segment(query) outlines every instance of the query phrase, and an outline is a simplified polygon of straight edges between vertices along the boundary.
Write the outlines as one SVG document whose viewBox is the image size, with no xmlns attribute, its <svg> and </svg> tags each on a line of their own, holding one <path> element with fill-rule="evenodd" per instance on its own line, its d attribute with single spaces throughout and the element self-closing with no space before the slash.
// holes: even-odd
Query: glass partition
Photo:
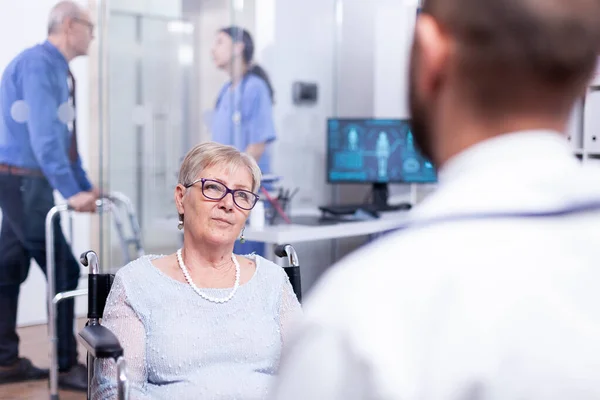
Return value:
<svg viewBox="0 0 600 400">
<path fill-rule="evenodd" d="M 173 198 L 180 163 L 185 153 L 196 140 L 192 131 L 191 114 L 195 112 L 193 98 L 190 93 L 193 85 L 194 53 L 194 25 L 180 16 L 119 8 L 118 1 L 113 1 L 105 12 L 102 60 L 106 102 L 102 105 L 100 114 L 105 127 L 102 131 L 104 145 L 101 163 L 103 190 L 109 193 L 120 193 L 130 200 L 139 222 L 145 253 L 159 254 L 173 251 L 178 244 L 177 215 Z M 124 213 L 124 235 L 115 228 L 115 212 L 103 216 L 100 232 L 99 244 L 102 248 L 104 264 L 113 267 L 122 266 L 126 260 L 122 251 L 124 237 L 132 237 L 132 232 Z M 130 258 L 137 256 L 132 245 Z"/>
<path fill-rule="evenodd" d="M 109 21 L 109 40 L 110 44 L 109 67 L 110 84 L 109 89 L 109 164 L 108 178 L 110 190 L 121 192 L 130 198 L 137 212 L 146 246 L 156 251 L 161 249 L 165 238 L 156 235 L 162 222 L 176 217 L 173 199 L 173 193 L 180 161 L 187 150 L 190 141 L 188 124 L 189 106 L 186 96 L 191 84 L 189 70 L 193 64 L 193 47 L 191 43 L 192 25 L 180 20 L 113 12 Z"/>
</svg>

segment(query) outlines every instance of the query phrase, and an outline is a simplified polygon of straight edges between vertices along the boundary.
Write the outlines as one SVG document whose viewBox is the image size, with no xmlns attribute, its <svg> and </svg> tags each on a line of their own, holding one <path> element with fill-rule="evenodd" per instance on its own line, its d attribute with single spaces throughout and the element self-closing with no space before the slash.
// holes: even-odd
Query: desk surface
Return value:
<svg viewBox="0 0 600 400">
<path fill-rule="evenodd" d="M 381 217 L 376 220 L 349 222 L 343 222 L 335 224 L 316 225 L 286 224 L 267 226 L 258 229 L 247 226 L 243 234 L 247 240 L 257 241 L 272 244 L 276 244 L 293 243 L 361 236 L 385 232 L 393 229 L 406 222 L 408 214 L 405 210 L 393 212 L 381 213 Z"/>
</svg>

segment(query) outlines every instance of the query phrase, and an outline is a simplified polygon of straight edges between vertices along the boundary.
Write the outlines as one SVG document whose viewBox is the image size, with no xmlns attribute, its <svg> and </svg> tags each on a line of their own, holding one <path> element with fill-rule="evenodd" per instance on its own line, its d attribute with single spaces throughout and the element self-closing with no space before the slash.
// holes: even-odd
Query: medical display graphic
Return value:
<svg viewBox="0 0 600 400">
<path fill-rule="evenodd" d="M 362 183 L 429 183 L 437 181 L 437 174 L 434 165 L 420 154 L 415 146 L 409 120 L 377 119 L 328 119 L 328 181 L 334 183 L 351 182 Z"/>
</svg>

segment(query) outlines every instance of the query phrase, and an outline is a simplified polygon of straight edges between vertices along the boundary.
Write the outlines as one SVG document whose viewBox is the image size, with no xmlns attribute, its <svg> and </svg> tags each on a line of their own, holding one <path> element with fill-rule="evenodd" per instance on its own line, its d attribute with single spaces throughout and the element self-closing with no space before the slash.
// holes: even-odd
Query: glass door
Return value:
<svg viewBox="0 0 600 400">
<path fill-rule="evenodd" d="M 106 46 L 108 84 L 106 114 L 106 144 L 104 166 L 104 180 L 109 192 L 120 192 L 130 199 L 140 224 L 144 250 L 148 253 L 160 254 L 174 251 L 178 244 L 177 215 L 173 198 L 180 162 L 193 143 L 190 133 L 190 111 L 192 106 L 189 91 L 192 85 L 194 59 L 193 40 L 193 26 L 185 21 L 119 11 L 109 13 L 106 32 L 108 46 Z M 121 267 L 124 261 L 121 251 L 121 237 L 117 234 L 109 214 L 103 218 L 102 243 L 104 260 L 110 256 L 110 267 Z"/>
</svg>

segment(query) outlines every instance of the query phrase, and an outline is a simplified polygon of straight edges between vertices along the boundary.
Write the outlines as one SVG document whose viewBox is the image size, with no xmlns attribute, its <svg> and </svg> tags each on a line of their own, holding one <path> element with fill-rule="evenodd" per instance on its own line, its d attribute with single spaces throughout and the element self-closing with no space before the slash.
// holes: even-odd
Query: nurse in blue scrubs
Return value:
<svg viewBox="0 0 600 400">
<path fill-rule="evenodd" d="M 274 101 L 274 92 L 267 74 L 261 67 L 253 63 L 254 45 L 251 35 L 244 29 L 233 26 L 219 30 L 212 51 L 213 59 L 217 67 L 227 73 L 231 79 L 221 89 L 216 102 L 211 124 L 212 140 L 223 144 L 232 145 L 239 150 L 247 153 L 256 159 L 263 175 L 271 173 L 271 165 L 270 144 L 276 139 L 276 135 L 272 113 L 272 108 Z M 253 252 L 264 256 L 264 243 L 246 241 L 245 243 L 237 242 L 234 251 L 238 254 L 248 254 Z"/>
</svg>

